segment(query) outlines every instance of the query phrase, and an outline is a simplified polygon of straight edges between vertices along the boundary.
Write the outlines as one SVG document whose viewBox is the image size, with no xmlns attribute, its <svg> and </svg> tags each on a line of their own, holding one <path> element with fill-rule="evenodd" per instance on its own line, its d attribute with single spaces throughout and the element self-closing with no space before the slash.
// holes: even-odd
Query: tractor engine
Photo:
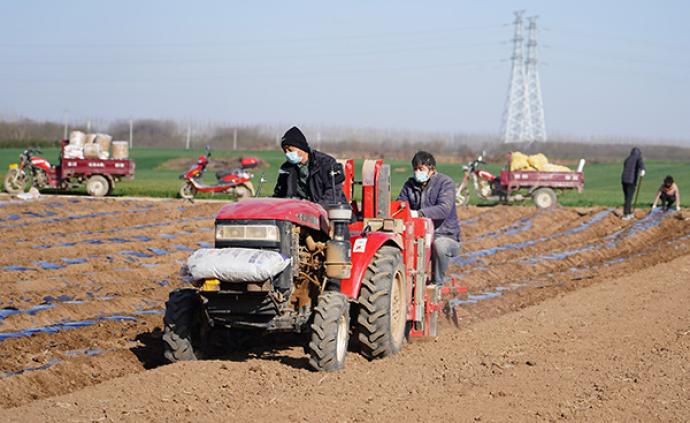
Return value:
<svg viewBox="0 0 690 423">
<path fill-rule="evenodd" d="M 215 223 L 215 248 L 238 248 L 274 251 L 291 260 L 289 266 L 272 279 L 259 282 L 234 282 L 214 280 L 195 281 L 203 299 L 211 325 L 229 328 L 258 329 L 272 331 L 303 331 L 327 279 L 349 277 L 349 240 L 331 240 L 324 211 L 320 206 L 299 200 L 269 200 L 279 208 L 297 204 L 309 209 L 283 218 L 266 219 L 244 218 L 246 213 L 234 209 L 246 210 L 253 200 L 228 205 L 220 212 Z M 273 217 L 273 212 L 266 208 L 266 200 L 261 200 L 262 207 L 251 212 L 257 217 L 267 217 L 265 211 Z M 332 256 L 336 258 L 331 264 L 326 261 Z M 333 251 L 347 251 L 338 255 Z"/>
</svg>

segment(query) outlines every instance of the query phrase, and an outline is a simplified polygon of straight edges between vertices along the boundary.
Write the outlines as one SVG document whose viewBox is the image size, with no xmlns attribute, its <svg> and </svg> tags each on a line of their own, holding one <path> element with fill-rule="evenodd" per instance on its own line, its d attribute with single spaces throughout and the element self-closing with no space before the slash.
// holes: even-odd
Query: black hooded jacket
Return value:
<svg viewBox="0 0 690 423">
<path fill-rule="evenodd" d="M 339 203 L 348 203 L 341 186 L 345 178 L 343 169 L 341 164 L 337 162 L 334 158 L 326 154 L 312 149 L 309 153 L 309 174 L 307 180 L 307 200 L 320 204 L 326 208 L 328 204 Z M 281 198 L 300 198 L 298 194 L 297 188 L 299 181 L 299 170 L 297 165 L 285 162 L 280 168 L 273 196 Z M 333 191 L 333 184 L 335 181 L 335 195 Z M 332 178 L 331 173 L 333 170 L 336 174 Z"/>
<path fill-rule="evenodd" d="M 638 179 L 639 173 L 640 171 L 645 169 L 645 168 L 641 152 L 639 148 L 635 147 L 631 151 L 630 155 L 625 159 L 624 164 L 623 171 L 621 177 L 622 183 L 632 184 L 636 184 Z"/>
</svg>

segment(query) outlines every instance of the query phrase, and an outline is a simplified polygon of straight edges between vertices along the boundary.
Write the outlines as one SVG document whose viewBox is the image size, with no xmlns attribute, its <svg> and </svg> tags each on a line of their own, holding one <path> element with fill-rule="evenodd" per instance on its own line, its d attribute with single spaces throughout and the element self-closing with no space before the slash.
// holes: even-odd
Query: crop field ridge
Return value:
<svg viewBox="0 0 690 423">
<path fill-rule="evenodd" d="M 213 360 L 166 365 L 162 358 L 161 331 L 163 306 L 169 291 L 182 285 L 177 272 L 192 250 L 213 245 L 213 218 L 220 205 L 214 202 L 107 200 L 45 196 L 34 202 L 0 200 L 3 254 L 0 258 L 0 402 L 1 421 L 219 421 L 223 420 L 330 421 L 426 421 L 442 417 L 455 421 L 536 420 L 639 420 L 684 421 L 690 416 L 688 390 L 690 379 L 690 319 L 687 303 L 690 293 L 690 222 L 684 213 L 646 213 L 639 210 L 635 220 L 623 222 L 612 208 L 560 208 L 541 212 L 532 207 L 461 208 L 462 252 L 449 269 L 469 287 L 468 295 L 453 302 L 459 324 L 443 323 L 440 337 L 432 342 L 413 342 L 392 358 L 370 362 L 354 351 L 349 353 L 345 371 L 327 374 L 310 372 L 299 339 L 274 337 L 257 340 L 244 350 Z"/>
</svg>

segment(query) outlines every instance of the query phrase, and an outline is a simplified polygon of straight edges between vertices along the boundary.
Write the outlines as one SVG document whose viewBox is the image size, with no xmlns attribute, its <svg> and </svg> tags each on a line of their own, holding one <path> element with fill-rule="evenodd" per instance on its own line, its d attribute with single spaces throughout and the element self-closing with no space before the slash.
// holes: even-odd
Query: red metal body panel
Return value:
<svg viewBox="0 0 690 423">
<path fill-rule="evenodd" d="M 342 160 L 337 160 L 343 167 L 345 179 L 342 185 L 342 188 L 348 202 L 352 202 L 354 182 L 354 161 L 351 159 L 346 159 Z"/>
<path fill-rule="evenodd" d="M 489 181 L 493 181 L 497 178 L 493 174 L 487 171 L 483 170 L 477 170 L 476 172 L 478 177 Z"/>
<path fill-rule="evenodd" d="M 47 172 L 50 172 L 52 167 L 49 161 L 41 157 L 35 156 L 31 158 L 31 165 L 42 169 Z"/>
<path fill-rule="evenodd" d="M 376 217 L 376 182 L 378 179 L 378 172 L 383 163 L 383 160 L 366 160 L 363 167 L 362 178 L 362 192 L 363 215 L 364 218 L 371 218 Z"/>
<path fill-rule="evenodd" d="M 135 165 L 133 161 L 129 160 L 115 160 L 85 159 L 63 159 L 59 178 L 64 179 L 79 175 L 87 177 L 93 174 L 100 174 L 110 176 L 131 177 L 134 175 Z"/>
<path fill-rule="evenodd" d="M 254 168 L 258 166 L 258 159 L 257 159 L 253 157 L 247 157 L 245 158 L 241 158 L 240 161 L 240 166 L 245 169 L 249 169 Z"/>
<path fill-rule="evenodd" d="M 583 172 L 550 172 L 528 171 L 514 171 L 502 170 L 500 176 L 501 185 L 507 188 L 508 193 L 524 188 L 531 188 L 546 187 L 560 189 L 575 189 L 582 191 L 584 184 L 584 176 Z"/>
<path fill-rule="evenodd" d="M 313 229 L 328 232 L 328 224 L 327 213 L 323 207 L 310 201 L 295 199 L 271 198 L 260 198 L 255 199 L 247 199 L 239 202 L 231 203 L 223 207 L 217 214 L 216 219 L 235 219 L 258 220 L 286 220 L 298 225 L 309 227 Z"/>
<path fill-rule="evenodd" d="M 403 245 L 402 237 L 398 234 L 382 232 L 372 232 L 363 237 L 360 233 L 351 237 L 352 253 L 351 257 L 352 261 L 352 271 L 351 278 L 342 280 L 341 283 L 341 292 L 349 297 L 354 299 L 358 298 L 361 286 L 362 280 L 370 262 L 378 250 L 385 244 L 395 245 L 402 249 Z"/>
</svg>

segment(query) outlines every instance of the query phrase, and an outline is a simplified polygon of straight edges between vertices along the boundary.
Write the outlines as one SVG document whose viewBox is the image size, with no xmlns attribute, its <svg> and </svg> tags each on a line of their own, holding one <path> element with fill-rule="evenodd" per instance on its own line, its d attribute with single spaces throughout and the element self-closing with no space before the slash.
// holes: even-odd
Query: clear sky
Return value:
<svg viewBox="0 0 690 423">
<path fill-rule="evenodd" d="M 539 15 L 541 80 L 548 133 L 580 136 L 630 136 L 690 140 L 690 1 L 364 1 L 342 2 L 314 1 L 99 1 L 5 0 L 0 5 L 0 112 L 4 117 L 21 116 L 62 120 L 66 111 L 75 119 L 166 118 L 234 123 L 294 123 L 481 133 L 498 133 L 509 80 L 513 10 L 526 8 L 526 16 Z"/>
</svg>

